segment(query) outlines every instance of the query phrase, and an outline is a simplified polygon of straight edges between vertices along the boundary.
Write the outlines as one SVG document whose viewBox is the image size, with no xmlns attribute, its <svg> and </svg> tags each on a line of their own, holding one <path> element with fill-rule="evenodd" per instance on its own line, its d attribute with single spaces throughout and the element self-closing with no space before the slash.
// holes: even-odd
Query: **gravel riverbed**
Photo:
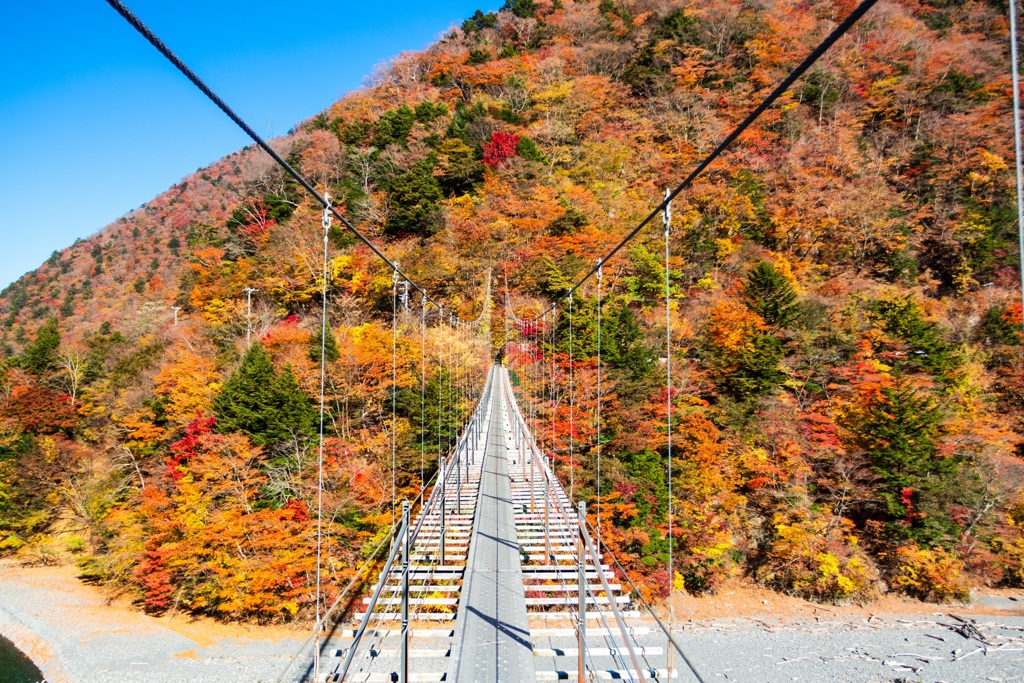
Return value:
<svg viewBox="0 0 1024 683">
<path fill-rule="evenodd" d="M 270 627 L 247 627 L 192 620 L 184 616 L 153 618 L 120 603 L 109 604 L 103 592 L 76 579 L 74 568 L 25 569 L 10 565 L 0 565 L 0 634 L 8 638 L 38 665 L 49 683 L 254 683 L 261 681 L 271 683 L 296 652 L 307 634 L 303 631 Z"/>
<path fill-rule="evenodd" d="M 982 593 L 972 607 L 945 607 L 896 602 L 870 608 L 822 608 L 758 593 L 743 594 L 687 603 L 678 640 L 705 681 L 791 682 L 1000 681 L 1024 681 L 1024 591 Z M 110 602 L 103 592 L 76 580 L 74 568 L 25 568 L 0 563 L 0 634 L 10 639 L 38 665 L 50 683 L 272 683 L 295 654 L 307 634 L 301 629 L 228 625 L 178 616 L 155 618 L 140 613 L 124 603 Z M 680 681 L 697 680 L 681 670 L 685 663 L 678 661 Z M 762 614 L 740 601 L 766 606 Z"/>
<path fill-rule="evenodd" d="M 721 622 L 687 624 L 680 643 L 705 681 L 748 681 L 753 683 L 837 681 L 944 681 L 949 683 L 975 681 L 1024 681 L 1024 616 L 978 616 L 955 618 L 943 613 L 928 617 L 920 615 L 886 615 L 879 617 L 807 621 L 799 620 L 776 622 L 762 620 L 738 619 Z"/>
</svg>

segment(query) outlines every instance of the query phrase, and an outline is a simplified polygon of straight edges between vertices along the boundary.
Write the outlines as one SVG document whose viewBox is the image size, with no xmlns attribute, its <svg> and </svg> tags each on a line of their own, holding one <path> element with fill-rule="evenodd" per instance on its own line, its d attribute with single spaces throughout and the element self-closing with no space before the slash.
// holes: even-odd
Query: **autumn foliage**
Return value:
<svg viewBox="0 0 1024 683">
<path fill-rule="evenodd" d="M 540 440 L 576 499 L 602 503 L 602 539 L 648 596 L 716 590 L 727 577 L 744 574 L 781 591 L 820 601 L 865 600 L 887 589 L 929 600 L 960 600 L 973 584 L 1021 585 L 1024 575 L 1023 469 L 1024 387 L 1006 22 L 997 3 L 886 0 L 835 46 L 672 204 L 667 312 L 661 224 L 641 233 L 568 299 L 564 296 L 796 63 L 851 9 L 851 2 L 566 1 L 513 3 L 493 14 L 478 13 L 424 51 L 401 54 L 367 84 L 271 143 L 336 203 L 336 207 L 444 305 L 444 320 L 414 292 L 405 301 L 390 269 L 334 223 L 324 278 L 322 208 L 257 149 L 244 149 L 206 167 L 100 232 L 63 250 L 0 295 L 0 551 L 46 562 L 72 552 L 87 578 L 132 592 L 147 610 L 185 610 L 233 619 L 277 621 L 310 616 L 319 441 L 320 357 L 324 349 L 325 574 L 331 596 L 390 528 L 392 436 L 398 497 L 412 497 L 454 437 L 490 360 L 507 363 L 521 399 L 533 408 Z M 325 285 L 329 335 L 320 333 Z"/>
</svg>

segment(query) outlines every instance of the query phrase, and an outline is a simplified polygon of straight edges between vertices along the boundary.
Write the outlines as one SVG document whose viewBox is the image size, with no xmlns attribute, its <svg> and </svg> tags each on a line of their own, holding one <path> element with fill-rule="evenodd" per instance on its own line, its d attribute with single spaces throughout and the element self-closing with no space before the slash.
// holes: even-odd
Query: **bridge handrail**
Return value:
<svg viewBox="0 0 1024 683">
<path fill-rule="evenodd" d="M 339 679 L 344 680 L 372 614 L 383 588 L 387 581 L 392 567 L 399 550 L 403 545 L 402 540 L 409 531 L 409 526 L 407 518 L 403 523 L 397 537 L 398 542 L 394 543 L 390 554 L 380 574 L 376 587 L 359 626 L 345 660 Z"/>
<path fill-rule="evenodd" d="M 533 453 L 541 457 L 541 470 L 547 480 L 551 483 L 553 474 L 548 466 L 541 450 L 536 442 L 534 435 L 528 429 L 512 390 L 506 374 L 504 385 L 506 392 L 511 404 L 515 409 L 515 414 L 517 421 L 522 427 L 522 434 L 529 436 L 529 444 Z M 550 498 L 555 504 L 558 511 L 566 519 L 571 519 L 572 515 L 568 514 L 562 506 L 560 501 L 555 495 Z"/>
<path fill-rule="evenodd" d="M 392 528 L 387 535 L 378 545 L 371 554 L 356 571 L 349 583 L 339 596 L 335 600 L 333 604 L 315 624 L 310 635 L 304 640 L 297 653 L 278 676 L 275 683 L 281 683 L 292 667 L 316 636 L 323 624 L 329 621 L 334 611 L 343 603 L 346 596 L 366 569 L 371 566 L 380 552 L 391 540 L 395 532 L 395 528 Z"/>
<path fill-rule="evenodd" d="M 704 679 L 697 670 L 695 666 L 683 651 L 681 647 L 675 640 L 668 629 L 656 614 L 653 609 L 643 596 L 639 589 L 632 580 L 613 553 L 609 551 L 607 544 L 602 543 L 606 554 L 610 557 L 619 571 L 630 585 L 633 592 L 647 610 L 666 636 L 670 642 L 686 663 L 696 678 L 701 683 L 705 683 Z M 586 525 L 590 526 L 588 520 Z"/>
<path fill-rule="evenodd" d="M 435 485 L 426 501 L 422 505 L 418 520 L 410 540 L 414 545 L 426 517 L 426 513 L 432 509 L 439 494 L 439 487 Z M 482 392 L 472 413 L 471 423 L 478 420 L 482 419 L 481 409 L 484 405 L 492 389 L 492 373 L 489 373 Z M 447 483 L 455 467 L 459 467 L 459 458 L 449 458 L 443 475 Z M 457 455 L 467 440 L 468 430 L 464 429 L 462 434 L 454 450 Z M 440 473 L 436 472 L 431 481 L 438 477 Z"/>
<path fill-rule="evenodd" d="M 609 603 L 636 673 L 638 682 L 644 679 L 643 674 L 621 613 L 615 600 L 610 598 Z M 584 543 L 586 551 L 591 555 L 592 561 L 600 568 L 601 559 L 593 544 L 587 529 L 589 525 L 585 515 L 581 512 L 579 519 L 579 527 Z M 605 594 L 611 598 L 613 595 L 603 571 L 597 571 Z"/>
<path fill-rule="evenodd" d="M 369 556 L 356 571 L 349 583 L 326 612 L 315 622 L 311 633 L 303 642 L 295 656 L 285 667 L 276 679 L 275 683 L 281 683 L 294 664 L 316 636 L 317 632 L 321 630 L 323 626 L 331 620 L 336 609 L 344 602 L 346 597 L 359 578 L 374 562 L 380 552 L 394 537 L 398 527 L 392 527 L 391 529 Z M 421 499 L 422 492 L 412 501 L 413 505 Z M 433 482 L 439 473 L 435 472 L 428 483 Z"/>
<path fill-rule="evenodd" d="M 563 507 L 555 492 L 561 487 L 560 482 L 556 489 L 550 486 L 554 476 L 532 432 L 528 430 L 525 420 L 516 401 L 506 374 L 503 386 L 517 422 L 521 427 L 521 438 L 527 439 L 532 455 L 540 457 L 542 473 L 548 485 L 547 500 L 554 503 L 559 514 L 566 520 L 575 520 L 581 542 L 583 537 L 583 528 L 580 524 L 578 515 L 569 515 Z M 596 571 L 601 578 L 605 594 L 610 598 L 612 594 L 605 579 L 600 558 L 596 555 L 591 558 Z M 585 582 L 581 578 L 578 590 L 582 601 L 588 595 L 594 599 L 597 606 L 597 595 L 591 588 L 589 582 Z M 570 601 L 569 606 L 570 612 L 576 619 L 578 627 L 581 633 L 585 631 L 585 616 L 578 610 L 574 610 Z M 608 634 L 609 644 L 616 650 L 614 639 L 610 636 L 611 629 L 606 620 L 603 612 L 598 605 L 597 612 Z M 622 623 L 617 604 L 612 599 L 610 605 L 620 624 Z M 633 656 L 633 651 L 627 635 L 623 632 L 622 637 L 629 653 Z M 585 639 L 580 637 L 580 651 L 588 650 Z M 628 671 L 628 666 L 621 655 L 617 655 L 624 669 Z M 578 561 L 582 560 L 574 553 L 570 553 Z M 633 665 L 637 665 L 634 657 Z M 568 592 L 566 594 L 568 602 Z M 613 659 L 617 656 L 613 654 Z"/>
<path fill-rule="evenodd" d="M 389 534 L 385 541 L 397 538 L 393 545 L 391 553 L 380 573 L 380 578 L 362 619 L 347 655 L 338 680 L 344 681 L 350 667 L 356 651 L 392 568 L 399 548 L 407 545 L 412 548 L 428 514 L 433 508 L 438 500 L 440 487 L 435 484 L 427 500 L 422 504 L 417 524 L 408 539 L 408 543 L 404 543 L 405 534 L 410 533 L 408 522 L 404 522 L 396 538 L 394 529 Z M 472 413 L 470 422 L 482 419 L 481 410 L 492 388 L 490 372 L 482 392 Z M 450 458 L 443 472 L 439 469 L 431 478 L 431 483 L 443 476 L 445 483 L 450 479 L 455 467 L 459 466 L 458 458 Z M 464 430 L 453 452 L 457 454 L 468 444 L 468 430 Z M 422 492 L 416 497 L 416 501 L 422 497 Z M 375 552 L 379 552 L 382 543 Z"/>
<path fill-rule="evenodd" d="M 616 557 L 610 550 L 606 544 L 602 542 L 603 550 L 613 561 L 620 574 L 624 577 L 631 587 L 631 592 L 636 595 L 645 608 L 655 621 L 668 640 L 679 654 L 700 683 L 706 683 L 694 665 L 674 638 L 669 630 L 656 614 Z M 529 442 L 535 453 L 541 454 L 534 435 L 530 432 L 524 429 L 524 434 L 529 434 Z M 513 396 L 513 403 L 519 423 L 525 427 L 525 421 Z M 564 510 L 556 497 L 552 498 L 561 513 L 565 515 Z M 598 574 L 604 580 L 604 573 L 597 562 Z M 592 527 L 587 519 L 583 521 L 586 525 Z M 506 390 L 511 392 L 510 381 Z M 543 469 L 547 470 L 546 464 Z"/>
</svg>

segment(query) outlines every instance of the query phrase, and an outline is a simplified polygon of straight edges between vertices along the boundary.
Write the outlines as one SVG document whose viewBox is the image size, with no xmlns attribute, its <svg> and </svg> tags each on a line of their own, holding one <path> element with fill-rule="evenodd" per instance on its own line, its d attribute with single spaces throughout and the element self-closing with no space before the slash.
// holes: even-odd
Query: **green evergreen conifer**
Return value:
<svg viewBox="0 0 1024 683">
<path fill-rule="evenodd" d="M 851 429 L 868 458 L 877 477 L 876 491 L 883 504 L 890 530 L 896 537 L 909 538 L 923 545 L 931 546 L 954 540 L 958 535 L 957 525 L 949 518 L 948 504 L 959 497 L 954 491 L 956 477 L 960 468 L 959 459 L 939 454 L 938 444 L 943 414 L 932 398 L 899 381 L 896 386 L 882 390 L 882 396 Z"/>
<path fill-rule="evenodd" d="M 743 296 L 748 307 L 762 317 L 766 324 L 776 327 L 785 327 L 793 320 L 797 313 L 796 292 L 785 276 L 771 263 L 762 261 L 751 270 L 743 287 Z"/>
<path fill-rule="evenodd" d="M 20 366 L 26 370 L 36 375 L 43 375 L 55 369 L 61 340 L 56 318 L 51 318 L 39 328 L 35 341 L 24 349 L 20 361 Z"/>
<path fill-rule="evenodd" d="M 386 228 L 387 232 L 394 234 L 404 233 L 429 236 L 435 232 L 441 220 L 438 202 L 443 199 L 443 193 L 437 179 L 433 174 L 437 156 L 431 153 L 426 158 L 412 166 L 408 172 L 390 179 L 386 188 L 391 198 L 391 209 Z"/>
<path fill-rule="evenodd" d="M 326 328 L 326 339 L 324 339 L 321 333 L 319 326 L 310 341 L 309 353 L 309 357 L 314 363 L 319 363 L 321 358 L 321 350 L 324 354 L 325 360 L 330 363 L 336 362 L 340 359 L 340 354 L 335 337 L 332 330 L 329 325 Z"/>
<path fill-rule="evenodd" d="M 239 368 L 225 382 L 221 392 L 214 400 L 214 410 L 220 432 L 241 432 L 247 434 L 255 445 L 271 447 L 294 438 L 302 440 L 314 435 L 315 413 L 311 401 L 298 384 L 290 367 L 286 367 L 280 374 L 276 373 L 269 355 L 260 343 L 252 345 L 246 353 Z"/>
</svg>

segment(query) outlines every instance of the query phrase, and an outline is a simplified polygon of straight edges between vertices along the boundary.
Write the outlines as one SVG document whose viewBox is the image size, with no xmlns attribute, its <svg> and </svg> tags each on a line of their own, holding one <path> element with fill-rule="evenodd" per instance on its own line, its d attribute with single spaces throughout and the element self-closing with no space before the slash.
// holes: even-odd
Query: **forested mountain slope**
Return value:
<svg viewBox="0 0 1024 683">
<path fill-rule="evenodd" d="M 711 591 L 729 574 L 745 573 L 777 589 L 819 600 L 867 599 L 886 589 L 937 601 L 965 596 L 972 583 L 1024 583 L 1024 420 L 1024 385 L 1013 184 L 1010 86 L 1005 11 L 1002 2 L 883 0 L 675 204 L 671 248 L 677 583 L 692 591 Z M 335 225 L 330 238 L 326 573 L 333 592 L 391 523 L 391 426 L 398 432 L 395 479 L 399 498 L 419 490 L 421 453 L 428 471 L 468 401 L 451 395 L 447 364 L 456 357 L 476 382 L 509 328 L 520 342 L 553 348 L 563 383 L 569 372 L 567 313 L 546 326 L 506 324 L 505 291 L 517 318 L 527 319 L 559 297 L 649 211 L 856 4 L 851 1 L 509 0 L 500 13 L 477 13 L 425 51 L 397 56 L 364 87 L 272 143 L 416 280 L 466 322 L 481 316 L 487 273 L 492 277 L 491 340 L 465 330 L 455 338 L 433 315 L 422 340 L 418 296 L 399 308 L 396 424 L 391 423 L 392 272 Z M 35 562 L 75 555 L 85 576 L 132 592 L 147 609 L 183 608 L 233 619 L 281 620 L 311 613 L 313 594 L 322 230 L 319 209 L 258 150 L 244 149 L 204 169 L 88 240 L 74 244 L 5 290 L 0 298 L 0 549 Z M 654 226 L 602 269 L 602 487 L 606 538 L 655 596 L 667 592 L 663 237 Z M 593 279 L 574 298 L 574 481 L 581 500 L 595 497 L 597 293 Z M 542 435 L 568 481 L 569 407 L 564 393 L 539 396 L 539 415 L 556 426 Z M 420 372 L 428 368 L 421 434 Z"/>
</svg>

